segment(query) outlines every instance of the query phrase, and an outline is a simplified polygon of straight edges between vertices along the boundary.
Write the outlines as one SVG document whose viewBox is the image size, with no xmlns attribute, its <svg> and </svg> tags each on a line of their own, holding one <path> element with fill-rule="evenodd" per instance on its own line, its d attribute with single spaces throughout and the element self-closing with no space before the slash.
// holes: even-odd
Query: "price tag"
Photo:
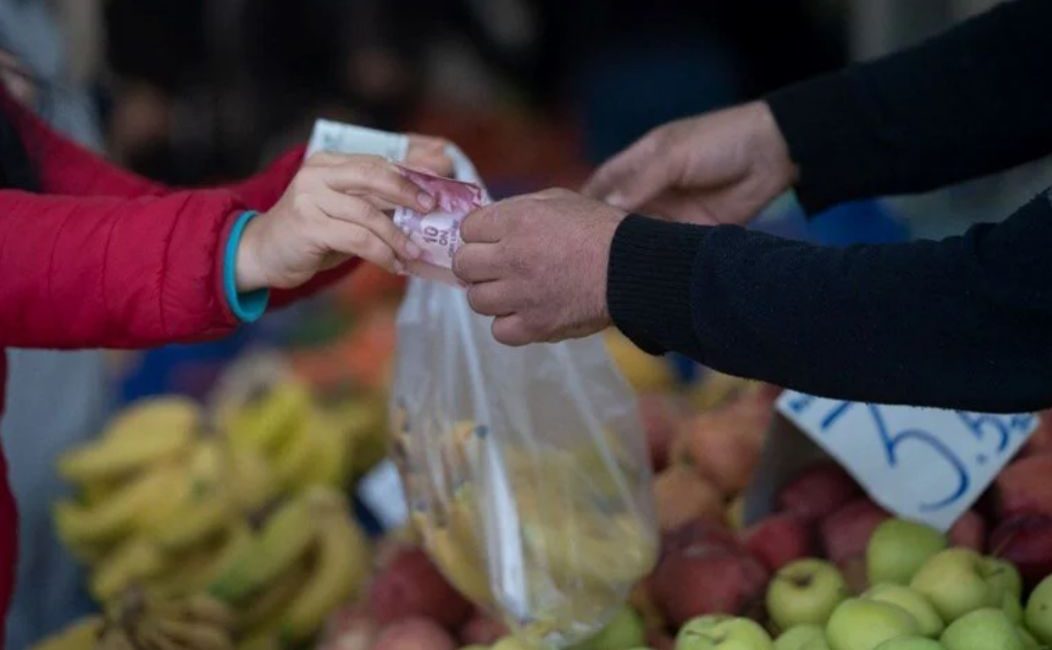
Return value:
<svg viewBox="0 0 1052 650">
<path fill-rule="evenodd" d="M 405 135 L 386 132 L 343 123 L 319 119 L 315 123 L 307 148 L 306 155 L 309 156 L 318 151 L 327 151 L 348 154 L 362 154 L 382 156 L 392 161 L 400 162 L 405 160 L 408 151 L 409 141 Z"/>
<path fill-rule="evenodd" d="M 944 531 L 969 508 L 1037 427 L 1038 419 L 1034 414 L 1002 415 L 849 402 L 816 397 L 786 390 L 778 401 L 777 409 L 852 474 L 875 501 L 900 517 L 922 522 Z"/>
<path fill-rule="evenodd" d="M 358 497 L 377 518 L 386 530 L 400 527 L 408 521 L 408 512 L 407 503 L 400 477 L 395 464 L 389 460 L 384 460 L 360 480 L 358 488 Z"/>
</svg>

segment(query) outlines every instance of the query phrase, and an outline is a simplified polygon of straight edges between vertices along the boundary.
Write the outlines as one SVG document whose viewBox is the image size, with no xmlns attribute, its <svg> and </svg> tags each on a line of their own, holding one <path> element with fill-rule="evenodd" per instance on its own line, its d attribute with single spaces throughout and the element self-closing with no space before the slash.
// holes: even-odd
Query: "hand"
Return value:
<svg viewBox="0 0 1052 650">
<path fill-rule="evenodd" d="M 712 225 L 722 223 L 742 224 L 754 217 L 760 210 L 795 182 L 797 171 L 789 156 L 788 148 L 767 105 L 761 101 L 667 124 L 655 129 L 606 163 L 596 172 L 584 189 L 585 194 L 630 211 L 636 210 L 674 220 Z"/>
<path fill-rule="evenodd" d="M 518 197 L 490 205 L 469 215 L 460 226 L 464 242 L 453 259 L 453 271 L 467 286 L 467 297 L 472 309 L 481 314 L 495 316 L 492 331 L 497 340 L 508 346 L 586 336 L 602 330 L 611 323 L 606 300 L 607 264 L 613 235 L 626 212 L 566 190 L 550 190 L 540 193 Z"/>
<path fill-rule="evenodd" d="M 449 177 L 453 175 L 454 170 L 452 161 L 445 151 L 450 142 L 441 138 L 413 134 L 409 134 L 409 145 L 405 162 L 410 166 L 422 169 L 440 176 Z"/>
<path fill-rule="evenodd" d="M 306 161 L 273 208 L 251 220 L 245 228 L 237 255 L 236 275 L 238 291 L 246 291 L 267 287 L 287 289 L 301 285 L 320 271 L 337 265 L 352 256 L 359 256 L 391 271 L 404 272 L 404 260 L 413 260 L 421 253 L 396 226 L 384 211 L 403 206 L 425 211 L 432 210 L 434 199 L 401 174 L 395 165 L 379 157 L 317 153 Z"/>
</svg>

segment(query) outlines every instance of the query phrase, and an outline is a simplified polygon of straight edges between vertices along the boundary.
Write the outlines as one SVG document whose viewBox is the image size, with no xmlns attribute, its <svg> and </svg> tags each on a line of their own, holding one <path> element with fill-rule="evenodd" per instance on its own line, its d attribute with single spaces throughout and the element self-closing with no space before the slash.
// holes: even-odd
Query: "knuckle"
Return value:
<svg viewBox="0 0 1052 650">
<path fill-rule="evenodd" d="M 313 197 L 310 194 L 302 192 L 298 192 L 293 195 L 291 203 L 293 209 L 295 213 L 302 216 L 310 213 L 314 205 Z"/>
</svg>

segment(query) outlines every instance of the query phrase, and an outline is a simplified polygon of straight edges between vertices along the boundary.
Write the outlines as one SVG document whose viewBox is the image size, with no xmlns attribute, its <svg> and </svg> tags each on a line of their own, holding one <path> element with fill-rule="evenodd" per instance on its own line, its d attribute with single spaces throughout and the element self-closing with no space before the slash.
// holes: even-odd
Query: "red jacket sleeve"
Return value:
<svg viewBox="0 0 1052 650">
<path fill-rule="evenodd" d="M 219 336 L 232 330 L 237 323 L 226 302 L 222 287 L 222 248 L 241 205 L 233 193 L 216 190 L 171 193 L 165 196 L 130 199 L 111 197 L 77 198 L 39 195 L 9 190 L 0 192 L 0 334 L 0 346 L 69 348 L 76 347 L 142 347 L 171 342 L 186 342 Z"/>
</svg>

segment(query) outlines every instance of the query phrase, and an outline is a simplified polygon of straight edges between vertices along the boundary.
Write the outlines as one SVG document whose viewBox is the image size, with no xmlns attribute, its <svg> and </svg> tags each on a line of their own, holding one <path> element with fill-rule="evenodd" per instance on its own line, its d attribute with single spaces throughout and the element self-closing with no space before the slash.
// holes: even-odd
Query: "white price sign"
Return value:
<svg viewBox="0 0 1052 650">
<path fill-rule="evenodd" d="M 324 151 L 347 154 L 364 154 L 380 156 L 393 161 L 405 161 L 409 145 L 409 138 L 402 134 L 391 133 L 354 125 L 319 119 L 315 124 L 306 152 L 307 157 L 319 151 Z"/>
<path fill-rule="evenodd" d="M 1038 420 L 1034 414 L 1000 415 L 899 406 L 878 405 L 821 398 L 786 390 L 778 401 L 777 409 L 852 474 L 875 501 L 900 517 L 922 522 L 944 531 L 969 508 L 1037 427 Z"/>
<path fill-rule="evenodd" d="M 408 507 L 402 483 L 395 464 L 390 460 L 384 460 L 360 480 L 357 492 L 359 498 L 379 520 L 383 527 L 388 530 L 402 526 L 408 521 Z"/>
</svg>

